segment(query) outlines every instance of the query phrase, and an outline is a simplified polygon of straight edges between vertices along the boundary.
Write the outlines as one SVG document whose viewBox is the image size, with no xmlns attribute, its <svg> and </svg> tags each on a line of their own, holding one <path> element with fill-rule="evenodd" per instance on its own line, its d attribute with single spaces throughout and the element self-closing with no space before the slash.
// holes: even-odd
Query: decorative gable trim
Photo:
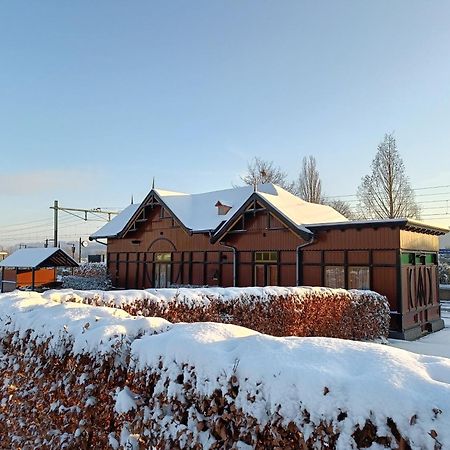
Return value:
<svg viewBox="0 0 450 450">
<path fill-rule="evenodd" d="M 188 229 L 167 205 L 157 193 L 157 192 L 152 189 L 146 197 L 123 229 L 117 236 L 119 238 L 124 238 L 127 233 L 137 230 L 137 224 L 146 222 L 148 219 L 147 212 L 147 208 L 153 209 L 156 206 L 160 206 L 169 212 L 172 218 L 186 233 L 190 235 L 192 234 L 192 230 Z"/>
<path fill-rule="evenodd" d="M 213 244 L 222 239 L 245 213 L 252 212 L 256 213 L 258 212 L 267 210 L 296 235 L 305 240 L 310 240 L 314 235 L 311 231 L 298 228 L 298 226 L 291 221 L 272 206 L 272 205 L 256 192 L 254 192 L 248 199 L 235 213 L 227 222 L 217 228 L 209 241 Z"/>
</svg>

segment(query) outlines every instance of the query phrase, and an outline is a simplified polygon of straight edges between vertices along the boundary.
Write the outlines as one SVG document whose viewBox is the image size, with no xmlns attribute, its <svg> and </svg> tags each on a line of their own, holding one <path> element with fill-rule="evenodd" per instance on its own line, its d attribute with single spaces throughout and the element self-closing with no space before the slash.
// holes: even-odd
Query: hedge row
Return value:
<svg viewBox="0 0 450 450">
<path fill-rule="evenodd" d="M 240 327 L 217 324 L 169 324 L 161 319 L 134 318 L 122 311 L 79 304 L 54 302 L 36 294 L 16 293 L 0 295 L 0 423 L 1 449 L 155 449 L 159 450 L 194 449 L 299 449 L 404 448 L 442 449 L 450 442 L 448 403 L 450 394 L 443 379 L 450 379 L 450 371 L 437 373 L 438 365 L 445 370 L 443 359 L 434 358 L 428 372 L 429 357 L 424 358 L 376 344 L 324 339 L 271 338 Z M 368 379 L 385 390 L 372 393 L 367 384 Z M 394 367 L 398 376 L 391 382 L 384 374 Z M 355 385 L 352 379 L 359 379 L 364 386 Z M 409 379 L 404 386 L 398 383 L 402 379 Z M 352 363 L 359 369 L 354 373 Z M 368 363 L 375 365 L 364 370 Z"/>
<path fill-rule="evenodd" d="M 69 301 L 80 302 L 92 305 L 116 307 L 124 310 L 133 315 L 153 316 L 162 317 L 173 323 L 182 322 L 203 322 L 207 321 L 233 324 L 250 328 L 259 332 L 276 336 L 318 336 L 362 340 L 370 340 L 387 337 L 389 330 L 389 305 L 386 297 L 372 291 L 365 291 L 322 288 L 278 288 L 231 288 L 167 289 L 139 291 L 67 291 L 63 294 L 58 294 L 57 298 Z"/>
<path fill-rule="evenodd" d="M 116 309 L 95 307 L 79 304 L 63 304 L 49 300 L 37 293 L 16 291 L 9 294 L 0 294 L 0 404 L 0 449 L 103 449 L 108 448 L 109 434 L 118 429 L 120 420 L 114 409 L 115 393 L 125 385 L 127 379 L 131 345 L 137 337 L 166 331 L 171 325 L 166 320 L 155 318 L 137 318 Z"/>
<path fill-rule="evenodd" d="M 256 400 L 252 395 L 258 386 L 253 385 L 251 390 L 243 393 L 236 375 L 221 381 L 209 396 L 196 393 L 196 369 L 181 362 L 178 366 L 178 375 L 172 378 L 168 374 L 168 367 L 162 363 L 157 367 L 138 372 L 112 364 L 111 356 L 98 360 L 88 356 L 76 357 L 70 354 L 70 348 L 63 357 L 48 356 L 48 345 L 36 345 L 33 340 L 16 341 L 14 333 L 4 337 L 3 355 L 0 359 L 0 372 L 3 382 L 1 387 L 0 422 L 1 449 L 37 449 L 50 450 L 61 449 L 86 450 L 90 449 L 161 450 L 195 449 L 199 450 L 228 449 L 335 449 L 342 431 L 332 422 L 325 418 L 316 422 L 312 421 L 308 410 L 299 406 L 300 425 L 285 419 L 274 410 L 271 420 L 261 425 L 253 415 L 244 412 L 234 401 L 241 390 L 241 397 L 247 397 L 250 405 Z M 345 440 L 347 444 L 361 449 L 376 443 L 396 449 L 401 443 L 404 449 L 410 448 L 392 420 L 388 419 L 384 430 L 377 428 L 368 417 L 362 426 L 357 426 Z M 118 395 L 130 397 L 131 410 L 121 409 L 117 404 Z M 165 386 L 164 392 L 152 395 L 158 383 Z M 347 416 L 347 411 L 336 411 L 341 423 Z"/>
</svg>

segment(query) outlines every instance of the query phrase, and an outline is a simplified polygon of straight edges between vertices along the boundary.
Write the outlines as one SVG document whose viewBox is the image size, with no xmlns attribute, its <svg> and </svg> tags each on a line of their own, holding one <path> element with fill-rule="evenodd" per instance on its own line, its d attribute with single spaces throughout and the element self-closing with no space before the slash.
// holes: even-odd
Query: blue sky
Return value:
<svg viewBox="0 0 450 450">
<path fill-rule="evenodd" d="M 158 187 L 189 192 L 228 188 L 245 170 L 247 161 L 256 155 L 276 162 L 295 178 L 302 156 L 315 155 L 327 195 L 354 194 L 385 132 L 394 130 L 413 188 L 450 184 L 450 26 L 450 1 L 429 1 L 233 1 L 84 1 L 2 2 L 0 9 L 0 109 L 1 201 L 6 212 L 0 219 L 0 227 L 33 220 L 51 220 L 50 204 L 56 199 L 70 207 L 126 206 L 132 193 L 139 200 L 147 193 L 154 175 Z"/>
</svg>

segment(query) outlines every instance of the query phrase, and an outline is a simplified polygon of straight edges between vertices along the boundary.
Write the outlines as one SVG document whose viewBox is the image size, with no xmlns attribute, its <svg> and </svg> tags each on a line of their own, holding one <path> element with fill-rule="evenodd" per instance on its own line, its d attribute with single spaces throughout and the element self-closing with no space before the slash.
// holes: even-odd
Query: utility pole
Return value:
<svg viewBox="0 0 450 450">
<path fill-rule="evenodd" d="M 57 247 L 58 245 L 58 208 L 59 210 L 58 204 L 58 200 L 56 200 L 55 199 L 53 208 L 54 210 L 54 247 Z"/>
<path fill-rule="evenodd" d="M 76 247 L 74 243 L 72 243 L 72 249 L 71 247 L 72 253 L 72 259 L 75 259 L 75 251 Z M 74 269 L 72 266 L 71 274 L 74 275 Z"/>
<path fill-rule="evenodd" d="M 74 216 L 82 220 L 87 221 L 89 214 L 103 219 L 106 215 L 108 221 L 110 221 L 112 216 L 119 214 L 119 212 L 117 211 L 104 210 L 100 208 L 87 209 L 73 208 L 67 208 L 59 206 L 58 200 L 54 200 L 54 205 L 49 208 L 54 210 L 54 247 L 58 247 L 58 214 L 60 210 Z M 82 216 L 76 214 L 80 212 L 85 214 Z"/>
</svg>

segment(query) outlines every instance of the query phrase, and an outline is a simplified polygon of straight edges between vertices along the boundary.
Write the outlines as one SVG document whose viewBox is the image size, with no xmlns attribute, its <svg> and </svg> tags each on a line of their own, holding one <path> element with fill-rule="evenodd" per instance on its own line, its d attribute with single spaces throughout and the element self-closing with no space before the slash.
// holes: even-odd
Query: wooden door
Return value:
<svg viewBox="0 0 450 450">
<path fill-rule="evenodd" d="M 277 265 L 271 264 L 255 264 L 255 286 L 278 286 L 278 270 Z"/>
</svg>

